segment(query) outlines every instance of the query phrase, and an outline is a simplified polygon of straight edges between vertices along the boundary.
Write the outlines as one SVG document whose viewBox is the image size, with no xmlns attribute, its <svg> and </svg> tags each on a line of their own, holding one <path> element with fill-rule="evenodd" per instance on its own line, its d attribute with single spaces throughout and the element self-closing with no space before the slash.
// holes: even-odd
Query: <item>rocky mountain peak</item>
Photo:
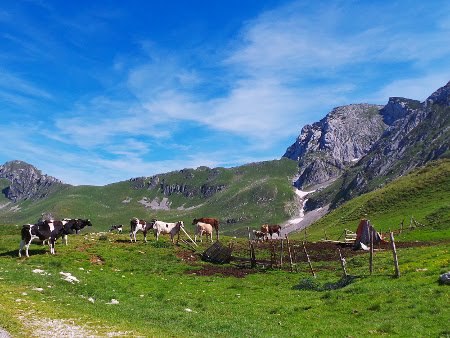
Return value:
<svg viewBox="0 0 450 338">
<path fill-rule="evenodd" d="M 425 102 L 426 105 L 437 104 L 448 106 L 450 105 L 450 80 L 446 85 L 440 88 L 431 95 L 429 96 Z"/>
<path fill-rule="evenodd" d="M 410 114 L 414 111 L 420 109 L 422 106 L 420 101 L 399 97 L 390 97 L 388 103 L 379 111 L 383 117 L 383 121 L 389 126 L 401 119 Z"/>
<path fill-rule="evenodd" d="M 299 162 L 299 177 L 295 184 L 299 188 L 325 183 L 336 178 L 349 166 L 367 153 L 372 145 L 380 136 L 387 127 L 379 110 L 384 106 L 363 103 L 336 107 L 320 121 L 303 127 L 295 143 L 288 148 L 283 156 Z"/>
<path fill-rule="evenodd" d="M 2 192 L 7 198 L 15 202 L 26 199 L 39 198 L 47 196 L 51 188 L 54 186 L 63 184 L 63 182 L 53 177 L 41 173 L 41 171 L 26 162 L 15 160 L 6 163 L 0 166 L 0 177 L 9 181 L 10 185 L 4 188 Z"/>
</svg>

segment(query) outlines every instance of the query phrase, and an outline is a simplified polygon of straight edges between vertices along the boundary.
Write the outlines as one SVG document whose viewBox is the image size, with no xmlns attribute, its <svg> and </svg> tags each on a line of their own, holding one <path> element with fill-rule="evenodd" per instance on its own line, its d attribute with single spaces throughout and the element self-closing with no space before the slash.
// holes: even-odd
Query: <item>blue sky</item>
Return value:
<svg viewBox="0 0 450 338">
<path fill-rule="evenodd" d="M 234 166 L 256 161 L 278 159 L 295 139 L 304 125 L 318 121 L 336 106 L 362 102 L 385 104 L 390 96 L 402 96 L 422 100 L 450 80 L 450 3 L 446 1 L 310 1 L 243 0 L 211 1 L 206 0 L 174 1 L 29 1 L 5 0 L 0 2 L 0 163 L 16 159 L 31 163 L 43 171 L 68 183 L 102 185 L 136 177 L 201 166 Z"/>
</svg>

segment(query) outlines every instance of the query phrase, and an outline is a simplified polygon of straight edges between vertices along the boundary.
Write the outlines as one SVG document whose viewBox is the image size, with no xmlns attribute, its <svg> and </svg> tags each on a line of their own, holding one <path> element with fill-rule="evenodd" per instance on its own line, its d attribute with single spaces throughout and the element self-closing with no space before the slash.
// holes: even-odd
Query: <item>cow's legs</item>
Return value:
<svg viewBox="0 0 450 338">
<path fill-rule="evenodd" d="M 146 239 L 147 235 L 147 231 L 143 231 L 144 237 L 144 242 L 148 243 L 147 242 L 147 237 Z"/>
<path fill-rule="evenodd" d="M 50 253 L 54 255 L 55 253 L 55 243 L 56 239 L 55 238 L 51 238 L 49 239 Z"/>
<path fill-rule="evenodd" d="M 22 239 L 20 243 L 19 249 L 18 256 L 21 257 L 21 251 L 22 251 L 25 244 L 25 240 Z"/>
<path fill-rule="evenodd" d="M 66 233 L 63 237 L 63 241 L 66 246 L 67 244 L 68 235 Z"/>
</svg>

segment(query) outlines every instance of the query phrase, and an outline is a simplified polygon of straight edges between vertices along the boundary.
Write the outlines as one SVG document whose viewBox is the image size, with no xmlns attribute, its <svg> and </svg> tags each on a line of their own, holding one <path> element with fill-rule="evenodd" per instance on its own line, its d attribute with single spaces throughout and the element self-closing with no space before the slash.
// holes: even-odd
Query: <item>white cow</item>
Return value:
<svg viewBox="0 0 450 338">
<path fill-rule="evenodd" d="M 194 239 L 195 243 L 197 240 L 197 236 L 198 234 L 200 238 L 200 242 L 202 242 L 202 236 L 204 233 L 210 238 L 211 242 L 213 242 L 212 237 L 213 228 L 211 224 L 201 222 L 197 222 L 196 225 L 195 235 Z"/>
<path fill-rule="evenodd" d="M 174 238 L 179 232 L 181 227 L 185 227 L 183 221 L 179 221 L 174 223 L 170 223 L 162 221 L 155 221 L 153 225 L 154 232 L 156 237 L 157 242 L 160 234 L 169 234 L 172 241 L 173 244 L 174 242 Z"/>
</svg>

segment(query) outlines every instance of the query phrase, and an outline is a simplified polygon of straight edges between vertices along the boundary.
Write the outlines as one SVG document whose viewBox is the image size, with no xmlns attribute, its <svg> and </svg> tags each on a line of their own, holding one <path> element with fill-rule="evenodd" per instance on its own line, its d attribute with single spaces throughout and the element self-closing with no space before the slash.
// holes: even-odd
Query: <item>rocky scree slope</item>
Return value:
<svg viewBox="0 0 450 338">
<path fill-rule="evenodd" d="M 0 165 L 0 179 L 6 179 L 10 184 L 1 190 L 5 197 L 13 202 L 18 202 L 29 199 L 39 199 L 46 198 L 51 193 L 63 186 L 69 186 L 61 181 L 51 176 L 43 174 L 33 166 L 24 162 L 15 160 L 15 161 L 6 162 L 4 165 Z"/>
</svg>

